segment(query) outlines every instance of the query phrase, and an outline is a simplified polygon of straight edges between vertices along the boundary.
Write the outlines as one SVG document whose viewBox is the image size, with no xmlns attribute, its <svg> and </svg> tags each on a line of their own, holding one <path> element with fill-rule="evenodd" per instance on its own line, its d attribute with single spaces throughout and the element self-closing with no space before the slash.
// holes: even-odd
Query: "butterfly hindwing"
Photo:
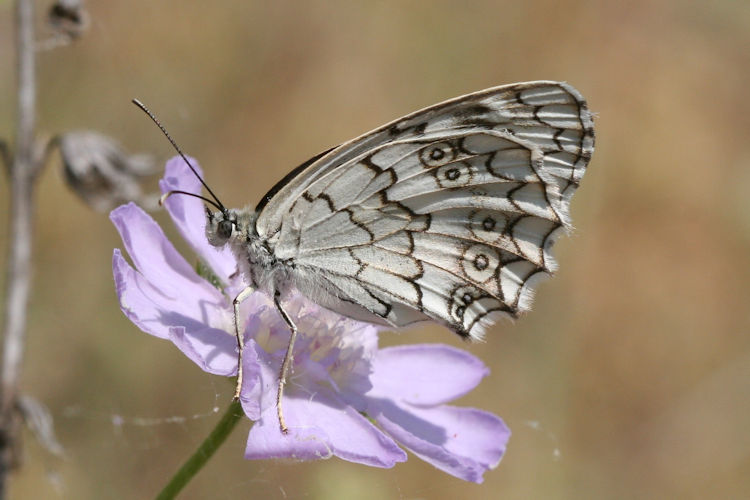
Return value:
<svg viewBox="0 0 750 500">
<path fill-rule="evenodd" d="M 569 223 L 568 206 L 593 150 L 593 125 L 582 97 L 568 85 L 551 82 L 534 82 L 491 89 L 443 103 L 403 118 L 341 146 L 317 159 L 268 199 L 255 224 L 260 235 L 268 238 L 277 257 L 294 263 L 303 281 L 320 283 L 319 303 L 349 316 L 399 327 L 431 318 L 463 336 L 479 338 L 484 328 L 501 315 L 515 316 L 529 307 L 534 284 L 556 269 L 549 248 Z"/>
</svg>

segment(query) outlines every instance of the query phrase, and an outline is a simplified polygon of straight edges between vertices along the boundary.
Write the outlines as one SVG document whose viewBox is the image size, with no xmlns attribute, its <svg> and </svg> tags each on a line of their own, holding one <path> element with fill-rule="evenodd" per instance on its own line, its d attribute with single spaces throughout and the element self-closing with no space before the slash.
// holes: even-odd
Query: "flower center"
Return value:
<svg viewBox="0 0 750 500">
<path fill-rule="evenodd" d="M 374 327 L 348 319 L 314 305 L 301 298 L 295 298 L 284 304 L 286 310 L 295 322 L 298 332 L 293 354 L 292 379 L 304 374 L 314 376 L 319 383 L 325 381 L 338 391 L 350 387 L 369 386 L 369 376 L 371 372 L 371 359 L 377 348 L 377 334 Z M 290 336 L 290 329 L 271 305 L 264 309 L 259 318 L 259 326 L 254 335 L 255 341 L 267 352 L 272 353 L 280 360 L 287 348 Z"/>
</svg>

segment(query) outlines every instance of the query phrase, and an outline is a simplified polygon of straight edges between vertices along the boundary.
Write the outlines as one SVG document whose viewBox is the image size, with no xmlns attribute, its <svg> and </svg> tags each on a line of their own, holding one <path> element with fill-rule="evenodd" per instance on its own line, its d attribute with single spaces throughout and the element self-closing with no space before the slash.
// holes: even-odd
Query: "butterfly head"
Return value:
<svg viewBox="0 0 750 500">
<path fill-rule="evenodd" d="M 210 244 L 216 247 L 221 247 L 233 240 L 247 240 L 252 237 L 252 228 L 254 228 L 254 221 L 255 215 L 253 211 L 228 209 L 212 212 L 207 207 L 206 212 L 207 216 L 206 229 L 205 228 L 207 238 Z"/>
<path fill-rule="evenodd" d="M 210 244 L 217 247 L 222 247 L 228 242 L 237 231 L 237 215 L 235 211 L 231 210 L 212 212 L 206 207 L 207 220 L 206 227 L 206 235 Z"/>
</svg>

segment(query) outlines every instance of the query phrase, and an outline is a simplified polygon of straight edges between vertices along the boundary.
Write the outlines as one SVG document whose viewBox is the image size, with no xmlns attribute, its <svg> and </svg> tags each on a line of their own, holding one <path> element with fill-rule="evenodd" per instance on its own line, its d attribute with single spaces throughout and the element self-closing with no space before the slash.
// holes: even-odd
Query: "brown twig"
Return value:
<svg viewBox="0 0 750 500">
<path fill-rule="evenodd" d="M 33 194 L 34 182 L 41 168 L 41 162 L 35 146 L 36 89 L 34 35 L 34 9 L 33 0 L 16 0 L 15 9 L 17 80 L 16 142 L 13 154 L 5 156 L 10 165 L 8 170 L 10 186 L 10 224 L 3 339 L 2 368 L 0 372 L 0 456 L 0 499 L 6 497 L 8 473 L 17 463 L 17 453 L 21 422 L 18 406 L 19 382 L 24 348 L 27 319 L 27 310 L 31 281 Z"/>
</svg>

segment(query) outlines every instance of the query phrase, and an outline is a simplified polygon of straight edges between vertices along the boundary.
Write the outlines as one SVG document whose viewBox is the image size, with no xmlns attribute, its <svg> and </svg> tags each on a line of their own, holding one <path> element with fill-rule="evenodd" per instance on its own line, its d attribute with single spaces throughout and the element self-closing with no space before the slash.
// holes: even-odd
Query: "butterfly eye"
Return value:
<svg viewBox="0 0 750 500">
<path fill-rule="evenodd" d="M 218 234 L 221 238 L 226 239 L 230 238 L 232 234 L 233 227 L 232 223 L 228 220 L 222 220 L 218 225 L 217 230 Z"/>
</svg>

